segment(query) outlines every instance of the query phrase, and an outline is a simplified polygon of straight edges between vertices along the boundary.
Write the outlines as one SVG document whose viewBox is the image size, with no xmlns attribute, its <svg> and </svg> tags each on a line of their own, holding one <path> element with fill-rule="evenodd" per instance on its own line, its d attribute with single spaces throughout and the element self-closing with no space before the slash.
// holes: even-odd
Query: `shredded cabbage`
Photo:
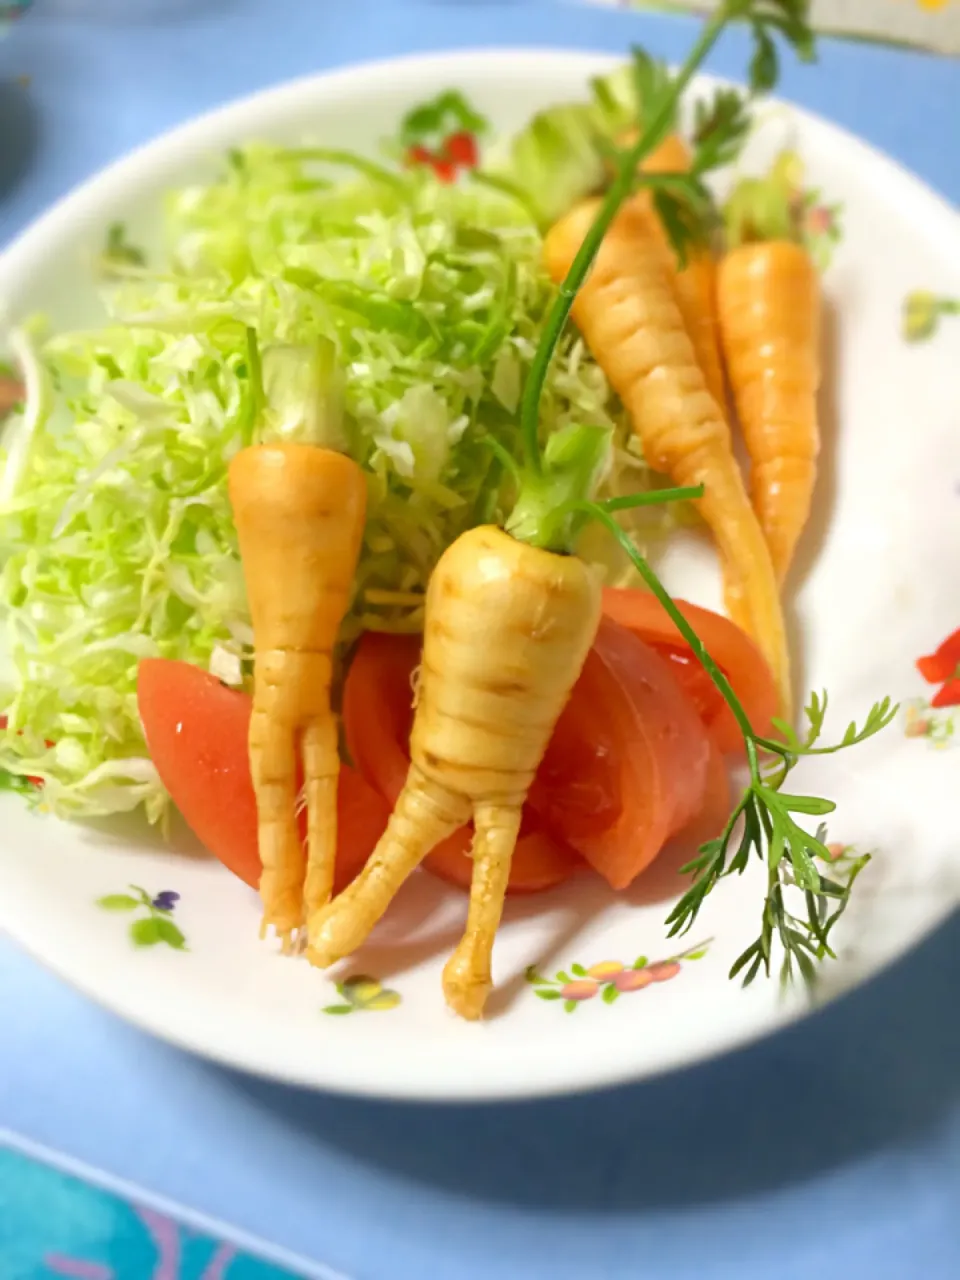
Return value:
<svg viewBox="0 0 960 1280">
<path fill-rule="evenodd" d="M 581 199 L 599 190 L 610 175 L 610 148 L 624 131 L 636 123 L 641 102 L 632 62 L 592 81 L 590 100 L 558 104 L 538 112 L 521 132 L 494 145 L 484 164 L 485 175 L 516 193 L 542 227 L 547 228 Z"/>
<path fill-rule="evenodd" d="M 313 405 L 311 421 L 334 423 L 369 474 L 369 517 L 344 643 L 366 629 L 417 632 L 422 624 L 422 596 L 438 554 L 468 525 L 503 516 L 510 481 L 485 436 L 518 456 L 516 406 L 553 291 L 540 266 L 541 235 L 522 202 L 480 184 L 445 186 L 427 172 L 393 173 L 349 156 L 257 144 L 233 153 L 217 181 L 172 192 L 166 203 L 167 251 L 155 270 L 132 250 L 105 255 L 107 322 L 102 328 L 20 343 L 16 354 L 32 385 L 24 410 L 7 421 L 0 526 L 0 617 L 12 670 L 0 673 L 0 707 L 9 721 L 0 734 L 0 772 L 42 778 L 41 804 L 62 814 L 93 816 L 144 806 L 152 821 L 162 816 L 167 799 L 146 751 L 134 693 L 138 661 L 151 655 L 189 660 L 236 684 L 249 669 L 252 636 L 225 482 L 227 463 L 264 421 L 281 434 L 307 421 L 312 366 L 325 369 L 334 350 L 339 376 L 336 407 Z M 558 350 L 543 397 L 543 432 L 583 423 L 614 428 L 612 487 L 625 475 L 634 489 L 647 478 L 614 395 L 580 341 L 568 332 Z M 331 161 L 354 166 L 345 181 Z"/>
</svg>

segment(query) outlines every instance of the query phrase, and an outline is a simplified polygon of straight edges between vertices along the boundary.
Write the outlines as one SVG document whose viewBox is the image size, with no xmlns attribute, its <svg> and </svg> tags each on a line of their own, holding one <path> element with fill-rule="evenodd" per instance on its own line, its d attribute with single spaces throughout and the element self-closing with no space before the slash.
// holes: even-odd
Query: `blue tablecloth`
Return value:
<svg viewBox="0 0 960 1280">
<path fill-rule="evenodd" d="M 400 1108 L 303 1095 L 216 1069 L 147 1040 L 81 999 L 0 943 L 0 1125 L 359 1280 L 477 1280 L 491 1276 L 573 1280 L 914 1280 L 955 1280 L 960 1273 L 960 922 L 955 920 L 913 955 L 858 993 L 802 1025 L 750 1050 L 663 1080 L 601 1096 L 492 1110 Z M 674 58 L 690 43 L 690 21 L 534 3 L 324 3 L 318 0 L 61 0 L 43 1 L 0 47 L 0 244 L 66 189 L 130 147 L 208 106 L 290 76 L 393 53 L 497 43 L 623 50 L 639 40 Z M 884 147 L 954 200 L 960 199 L 960 64 L 893 50 L 830 43 L 817 71 L 787 71 L 783 92 Z M 735 38 L 722 47 L 712 66 L 734 75 L 743 67 L 743 42 Z M 0 1277 L 56 1275 L 6 1266 L 0 1230 Z M 0 1225 L 10 1223 L 13 1200 L 0 1194 Z M 150 1272 L 132 1264 L 115 1280 L 140 1280 Z M 204 1272 L 184 1254 L 181 1280 Z M 255 1275 L 236 1262 L 227 1280 Z M 57 16 L 84 8 L 84 20 Z"/>
</svg>

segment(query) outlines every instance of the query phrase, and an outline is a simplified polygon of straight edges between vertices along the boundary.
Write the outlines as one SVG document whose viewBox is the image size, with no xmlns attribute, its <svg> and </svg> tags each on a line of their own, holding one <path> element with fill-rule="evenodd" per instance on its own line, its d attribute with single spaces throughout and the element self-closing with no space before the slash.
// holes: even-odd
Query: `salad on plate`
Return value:
<svg viewBox="0 0 960 1280">
<path fill-rule="evenodd" d="M 778 38 L 807 58 L 813 50 L 802 0 L 724 0 L 680 70 L 670 71 L 641 51 L 579 101 L 540 112 L 518 136 L 480 148 L 483 122 L 454 91 L 412 113 L 381 160 L 317 146 L 254 142 L 229 152 L 215 181 L 170 191 L 164 207 L 165 253 L 147 255 L 115 225 L 97 262 L 107 316 L 101 326 L 49 334 L 39 316 L 10 331 L 0 382 L 0 603 L 9 658 L 0 675 L 0 782 L 43 810 L 77 821 L 140 809 L 157 824 L 176 806 L 207 849 L 262 896 L 261 934 L 323 969 L 359 949 L 406 879 L 420 867 L 469 891 L 466 928 L 442 975 L 446 1003 L 463 1018 L 480 1019 L 492 984 L 491 956 L 506 893 L 536 893 L 590 872 L 626 890 L 678 833 L 698 845 L 668 918 L 671 933 L 686 932 L 715 884 L 759 857 L 768 869 L 759 932 L 731 969 L 748 983 L 761 971 L 812 980 L 865 857 L 837 874 L 823 826 L 833 802 L 784 788 L 798 758 L 851 746 L 884 728 L 896 711 L 884 698 L 835 745 L 820 745 L 827 696 L 812 696 L 798 728 L 783 603 L 793 557 L 816 499 L 822 255 L 812 242 L 796 155 L 717 194 L 752 126 L 756 100 L 776 82 Z M 652 565 L 680 530 L 709 536 L 723 573 L 724 614 L 671 598 Z M 685 102 L 690 81 L 726 26 L 746 20 L 755 40 L 749 87 Z"/>
</svg>

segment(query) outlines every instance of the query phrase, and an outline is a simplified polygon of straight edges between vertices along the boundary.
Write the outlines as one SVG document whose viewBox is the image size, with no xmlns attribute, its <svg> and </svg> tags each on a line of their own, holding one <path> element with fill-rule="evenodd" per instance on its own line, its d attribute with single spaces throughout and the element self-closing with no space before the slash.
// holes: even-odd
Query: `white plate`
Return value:
<svg viewBox="0 0 960 1280">
<path fill-rule="evenodd" d="M 481 1026 L 458 1022 L 444 1008 L 438 978 L 463 915 L 464 899 L 426 876 L 415 877 L 370 944 L 343 972 L 373 974 L 401 999 L 391 1008 L 332 1017 L 324 1008 L 346 1003 L 326 976 L 258 941 L 256 897 L 183 839 L 168 849 L 133 822 L 82 828 L 27 814 L 15 796 L 0 797 L 0 926 L 60 975 L 125 1018 L 181 1046 L 232 1065 L 297 1083 L 348 1092 L 423 1099 L 501 1098 L 553 1093 L 639 1078 L 705 1057 L 769 1032 L 810 1007 L 802 994 L 781 999 L 775 982 L 758 982 L 745 993 L 726 977 L 731 961 L 756 934 L 763 868 L 716 891 L 689 939 L 668 942 L 664 928 L 667 860 L 620 898 L 590 880 L 508 907 L 496 954 L 492 1014 Z M 845 920 L 840 958 L 825 974 L 822 992 L 835 995 L 899 955 L 941 921 L 958 902 L 957 809 L 948 799 L 958 763 L 947 747 L 953 712 L 929 712 L 915 661 L 960 625 L 960 436 L 956 379 L 960 323 L 921 346 L 906 346 L 899 337 L 901 300 L 916 287 L 960 297 L 960 227 L 955 213 L 911 176 L 854 138 L 810 115 L 783 108 L 776 127 L 796 137 L 811 183 L 845 205 L 844 238 L 825 280 L 835 319 L 828 331 L 824 461 L 806 573 L 790 604 L 805 685 L 832 691 L 839 728 L 886 692 L 916 706 L 878 739 L 844 756 L 804 765 L 797 785 L 840 801 L 830 839 L 875 853 Z M 334 145 L 371 150 L 412 105 L 456 85 L 498 131 L 514 131 L 535 109 L 570 97 L 610 59 L 565 53 L 489 51 L 400 60 L 293 83 L 228 107 L 173 132 L 109 169 L 52 210 L 0 259 L 0 293 L 14 315 L 44 309 L 59 327 L 88 322 L 98 310 L 87 262 L 111 221 L 126 219 L 135 239 L 150 238 L 159 192 L 210 172 L 210 157 L 253 136 L 295 141 L 308 132 Z M 659 961 L 709 940 L 705 954 L 657 972 L 663 980 L 609 1002 L 599 996 L 567 1006 L 523 979 L 532 963 L 548 977 L 609 962 Z M 132 946 L 129 925 L 150 910 L 111 913 L 94 904 L 103 895 L 127 892 L 130 883 L 180 894 L 171 918 L 187 938 L 188 949 Z M 673 584 L 710 604 L 716 591 L 711 575 L 681 555 L 671 567 Z"/>
</svg>

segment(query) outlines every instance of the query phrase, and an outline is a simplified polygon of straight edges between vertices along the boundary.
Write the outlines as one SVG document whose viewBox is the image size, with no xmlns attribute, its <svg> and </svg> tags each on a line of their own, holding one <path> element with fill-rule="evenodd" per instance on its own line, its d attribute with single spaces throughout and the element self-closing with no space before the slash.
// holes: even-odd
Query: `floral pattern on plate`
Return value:
<svg viewBox="0 0 960 1280">
<path fill-rule="evenodd" d="M 530 966 L 525 973 L 526 980 L 534 989 L 534 994 L 544 1001 L 563 1001 L 565 1012 L 572 1013 L 584 1002 L 599 996 L 603 1003 L 612 1004 L 622 995 L 641 991 L 653 985 L 669 981 L 681 974 L 682 963 L 701 959 L 706 955 L 712 938 L 683 952 L 663 960 L 651 962 L 642 954 L 631 964 L 615 961 L 599 961 L 587 968 L 578 963 L 571 965 L 569 973 L 560 969 L 552 979 L 543 976 L 535 966 Z"/>
<path fill-rule="evenodd" d="M 415 107 L 403 118 L 400 130 L 400 142 L 404 163 L 411 167 L 428 166 L 442 182 L 454 182 L 462 171 L 476 169 L 480 158 L 480 140 L 489 130 L 488 123 L 459 90 L 448 90 L 429 101 Z"/>
<path fill-rule="evenodd" d="M 928 341 L 937 332 L 942 318 L 960 314 L 960 299 L 937 295 L 927 290 L 914 290 L 905 297 L 902 305 L 901 322 L 901 334 L 907 343 L 919 343 Z"/>
<path fill-rule="evenodd" d="M 904 704 L 904 722 L 906 737 L 926 738 L 934 747 L 946 747 L 954 737 L 957 711 L 960 706 L 960 627 L 941 643 L 935 651 L 918 659 L 915 666 L 927 685 L 938 686 L 929 698 L 914 698 Z"/>
<path fill-rule="evenodd" d="M 398 992 L 389 988 L 384 988 L 377 979 L 365 974 L 358 974 L 350 977 L 335 986 L 343 1002 L 326 1006 L 322 1011 L 327 1015 L 340 1016 L 361 1012 L 389 1011 L 401 1005 L 402 998 Z"/>
<path fill-rule="evenodd" d="M 173 890 L 164 890 L 153 896 L 137 885 L 129 885 L 130 893 L 109 894 L 97 899 L 96 905 L 105 911 L 133 915 L 129 927 L 130 940 L 135 947 L 142 948 L 155 946 L 161 944 L 180 951 L 187 950 L 186 938 L 171 917 L 181 896 Z"/>
</svg>

